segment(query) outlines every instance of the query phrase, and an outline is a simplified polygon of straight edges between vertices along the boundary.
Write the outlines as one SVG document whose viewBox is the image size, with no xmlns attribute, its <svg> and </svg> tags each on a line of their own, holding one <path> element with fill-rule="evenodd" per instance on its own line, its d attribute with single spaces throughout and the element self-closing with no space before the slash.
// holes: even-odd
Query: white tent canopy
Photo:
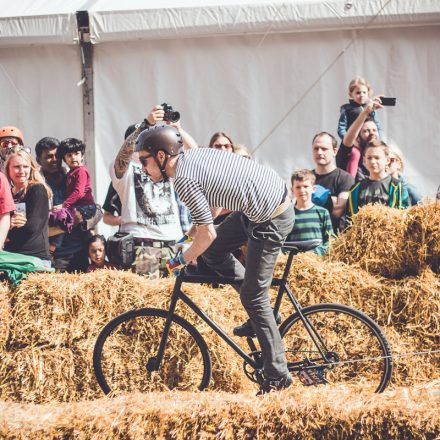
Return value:
<svg viewBox="0 0 440 440">
<path fill-rule="evenodd" d="M 42 0 L 22 0 L 18 2 L 2 0 L 0 15 L 0 45 L 74 44 L 78 42 L 75 12 L 84 10 L 89 11 L 90 17 L 91 39 L 92 43 L 146 39 L 194 37 L 291 32 L 356 29 L 365 27 L 376 28 L 396 26 L 401 27 L 438 24 L 440 20 L 439 0 L 385 0 L 357 1 L 335 0 L 325 1 L 309 0 L 280 1 L 254 0 L 173 0 L 163 1 L 153 0 L 146 2 L 142 0 L 65 0 L 61 2 Z"/>
<path fill-rule="evenodd" d="M 226 0 L 214 1 L 199 0 L 185 1 L 150 1 L 147 6 L 142 0 L 130 0 L 122 2 L 115 0 L 99 0 L 90 5 L 91 29 L 91 42 L 101 42 L 167 38 L 186 38 L 225 35 L 234 35 L 333 30 L 358 29 L 371 24 L 371 27 L 410 26 L 429 24 L 440 20 L 439 4 L 436 0 L 427 1 L 407 0 L 391 1 L 383 13 L 378 13 L 387 2 L 382 0 L 366 1 L 343 1 L 339 0 L 327 1 L 308 0 L 292 1 L 263 1 L 259 0 L 235 1 Z M 377 15 L 373 23 L 369 23 Z"/>
<path fill-rule="evenodd" d="M 246 144 L 254 153 L 255 159 L 276 169 L 287 181 L 294 168 L 313 167 L 310 144 L 315 133 L 325 130 L 335 134 L 340 105 L 346 102 L 348 81 L 360 74 L 368 79 L 376 92 L 397 97 L 397 107 L 380 110 L 378 116 L 387 139 L 400 145 L 407 159 L 406 177 L 426 195 L 432 195 L 440 182 L 440 139 L 437 134 L 440 117 L 440 93 L 436 85 L 440 72 L 440 2 L 436 0 L 270 1 L 182 0 L 167 1 L 115 0 L 63 1 L 23 0 L 19 2 L 0 0 L 0 112 L 3 125 L 18 125 L 30 146 L 43 136 L 86 138 L 87 125 L 83 114 L 82 63 L 75 11 L 89 11 L 90 37 L 93 47 L 94 149 L 88 164 L 95 179 L 95 194 L 98 202 L 103 202 L 109 181 L 108 168 L 122 142 L 123 133 L 128 125 L 144 118 L 152 105 L 166 101 L 181 112 L 183 125 L 201 145 L 206 145 L 212 133 L 221 129 L 229 132 L 235 141 Z"/>
</svg>

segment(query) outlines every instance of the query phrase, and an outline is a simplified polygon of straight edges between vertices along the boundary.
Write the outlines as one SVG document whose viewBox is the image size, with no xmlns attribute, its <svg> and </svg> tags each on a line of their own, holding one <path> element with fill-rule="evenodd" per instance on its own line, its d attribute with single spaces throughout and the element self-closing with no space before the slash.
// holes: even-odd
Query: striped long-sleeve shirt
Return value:
<svg viewBox="0 0 440 440">
<path fill-rule="evenodd" d="M 291 232 L 287 237 L 286 242 L 291 242 L 315 240 L 317 239 L 322 240 L 322 244 L 313 249 L 313 252 L 319 255 L 323 255 L 326 251 L 328 247 L 329 238 L 333 233 L 332 224 L 328 210 L 322 207 L 314 205 L 311 208 L 304 210 L 295 209 L 295 223 Z"/>
<path fill-rule="evenodd" d="M 175 188 L 180 198 L 190 210 L 192 220 L 195 225 L 209 224 L 213 222 L 210 207 L 220 207 L 241 212 L 249 218 L 252 222 L 259 223 L 269 220 L 275 210 L 283 200 L 287 192 L 286 186 L 283 180 L 271 169 L 249 160 L 239 155 L 207 148 L 188 150 L 179 155 L 174 182 Z"/>
</svg>

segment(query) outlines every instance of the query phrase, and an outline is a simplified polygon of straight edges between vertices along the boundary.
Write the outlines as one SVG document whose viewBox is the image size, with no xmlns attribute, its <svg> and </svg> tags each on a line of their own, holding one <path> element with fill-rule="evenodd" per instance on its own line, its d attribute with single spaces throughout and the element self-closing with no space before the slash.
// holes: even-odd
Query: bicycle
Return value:
<svg viewBox="0 0 440 440">
<path fill-rule="evenodd" d="M 182 283 L 215 284 L 240 285 L 241 279 L 216 276 L 192 275 L 184 272 L 176 278 L 168 310 L 145 308 L 128 311 L 111 320 L 100 332 L 94 347 L 93 364 L 96 378 L 102 390 L 107 394 L 113 391 L 193 390 L 203 390 L 209 386 L 212 369 L 211 358 L 207 344 L 197 329 L 186 320 L 175 314 L 177 302 L 181 300 L 189 307 L 243 359 L 244 374 L 261 387 L 264 380 L 262 365 L 262 356 L 251 336 L 246 338 L 250 352 L 246 353 L 181 290 Z M 300 251 L 307 251 L 317 245 L 312 242 L 296 243 L 291 248 L 282 277 L 273 279 L 272 286 L 279 287 L 274 308 L 275 317 L 278 313 L 285 293 L 297 311 L 281 323 L 279 329 L 285 345 L 289 371 L 306 386 L 341 382 L 362 384 L 364 388 L 379 393 L 386 388 L 391 378 L 393 367 L 391 348 L 381 328 L 367 315 L 347 305 L 328 303 L 302 307 L 287 283 L 288 276 L 294 255 Z"/>
</svg>

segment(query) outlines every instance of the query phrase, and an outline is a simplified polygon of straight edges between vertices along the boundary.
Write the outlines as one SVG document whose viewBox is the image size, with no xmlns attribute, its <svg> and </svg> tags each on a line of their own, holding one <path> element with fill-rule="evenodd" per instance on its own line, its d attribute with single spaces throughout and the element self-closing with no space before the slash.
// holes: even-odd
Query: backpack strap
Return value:
<svg viewBox="0 0 440 440">
<path fill-rule="evenodd" d="M 392 177 L 389 188 L 389 201 L 388 205 L 393 208 L 402 208 L 402 185 L 401 181 Z"/>
<path fill-rule="evenodd" d="M 359 204 L 359 194 L 360 188 L 362 181 L 358 181 L 352 188 L 349 193 L 349 201 L 348 199 L 349 205 L 349 210 L 350 216 L 357 213 L 359 209 L 358 202 Z"/>
</svg>

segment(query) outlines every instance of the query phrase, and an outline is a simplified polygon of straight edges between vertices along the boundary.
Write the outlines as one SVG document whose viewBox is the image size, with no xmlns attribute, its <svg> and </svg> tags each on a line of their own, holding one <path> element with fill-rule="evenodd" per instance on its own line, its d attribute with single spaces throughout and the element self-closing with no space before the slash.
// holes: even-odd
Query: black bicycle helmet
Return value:
<svg viewBox="0 0 440 440">
<path fill-rule="evenodd" d="M 180 149 L 183 145 L 183 141 L 180 132 L 174 127 L 166 125 L 161 125 L 157 126 L 154 126 L 141 132 L 136 141 L 136 151 L 142 151 L 142 150 L 150 152 L 155 156 L 159 150 L 163 150 L 167 155 L 174 156 L 178 154 Z"/>
<path fill-rule="evenodd" d="M 136 141 L 136 152 L 145 151 L 150 152 L 161 172 L 164 181 L 169 180 L 165 170 L 169 156 L 176 156 L 183 145 L 183 141 L 180 132 L 175 127 L 164 125 L 154 126 L 141 132 Z M 156 155 L 161 150 L 166 153 L 166 157 L 162 165 Z"/>
</svg>

